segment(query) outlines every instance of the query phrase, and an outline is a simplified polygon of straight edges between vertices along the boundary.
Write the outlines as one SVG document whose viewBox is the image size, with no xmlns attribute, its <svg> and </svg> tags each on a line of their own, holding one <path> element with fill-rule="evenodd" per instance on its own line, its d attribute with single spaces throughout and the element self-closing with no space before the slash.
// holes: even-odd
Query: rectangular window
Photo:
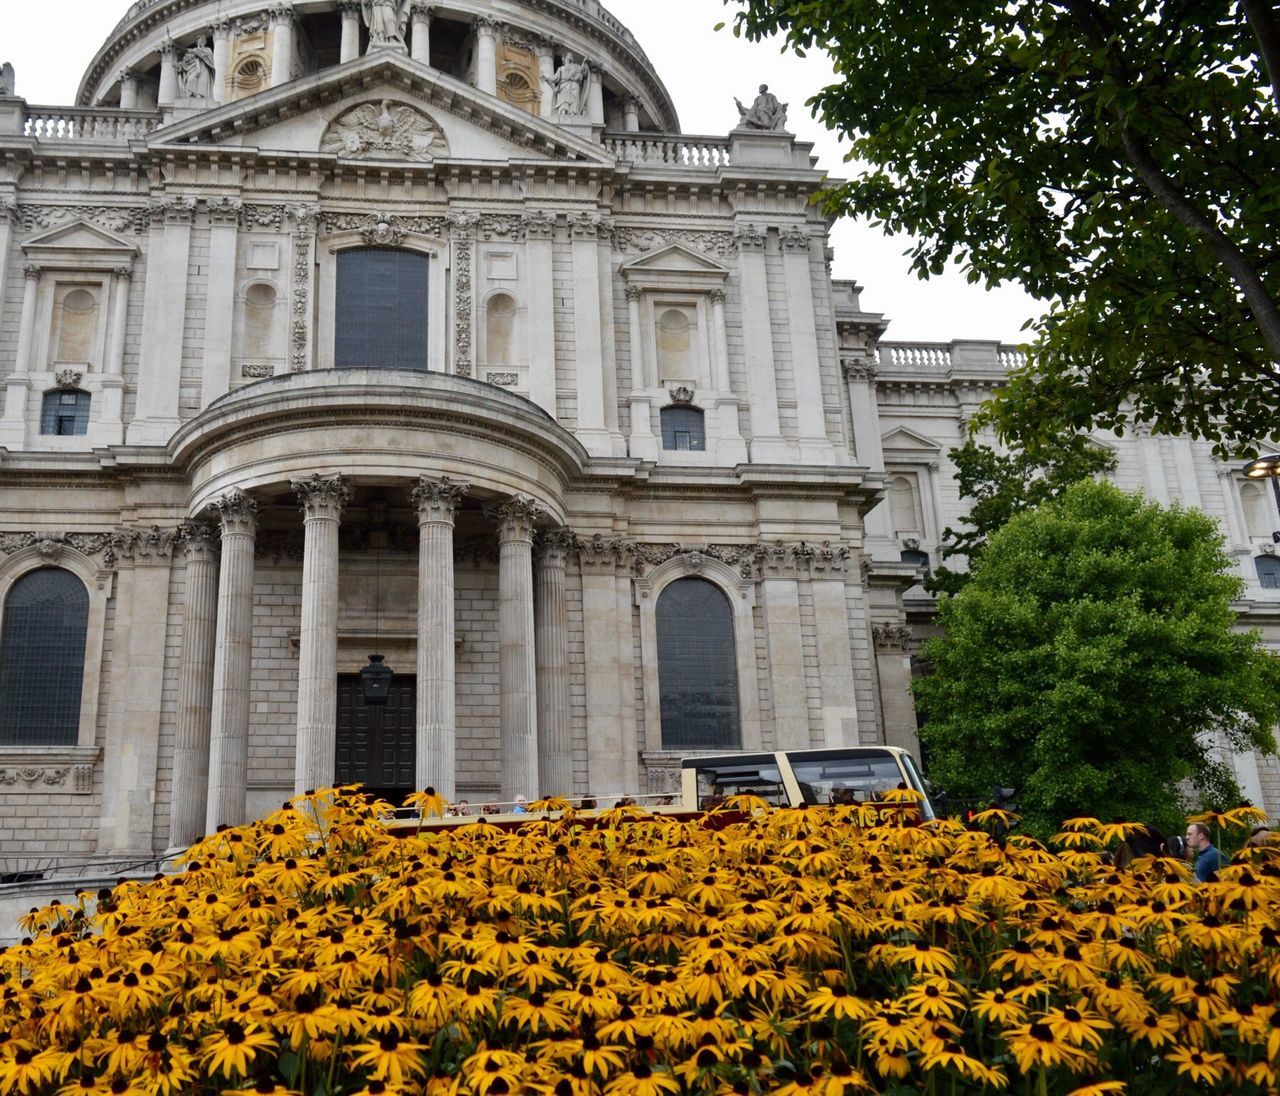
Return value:
<svg viewBox="0 0 1280 1096">
<path fill-rule="evenodd" d="M 340 252 L 337 261 L 335 366 L 350 367 L 424 370 L 428 369 L 428 286 L 430 258 L 418 252 L 388 248 L 370 248 Z"/>
</svg>

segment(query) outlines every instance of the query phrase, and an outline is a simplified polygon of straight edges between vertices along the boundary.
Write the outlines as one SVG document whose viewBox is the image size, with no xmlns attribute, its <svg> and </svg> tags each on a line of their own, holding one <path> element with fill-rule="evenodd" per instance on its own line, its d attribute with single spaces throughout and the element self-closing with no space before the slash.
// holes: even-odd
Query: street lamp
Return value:
<svg viewBox="0 0 1280 1096">
<path fill-rule="evenodd" d="M 1249 462 L 1243 469 L 1243 473 L 1246 478 L 1257 480 L 1270 479 L 1272 483 L 1278 509 L 1280 509 L 1280 453 L 1269 453 Z"/>
</svg>

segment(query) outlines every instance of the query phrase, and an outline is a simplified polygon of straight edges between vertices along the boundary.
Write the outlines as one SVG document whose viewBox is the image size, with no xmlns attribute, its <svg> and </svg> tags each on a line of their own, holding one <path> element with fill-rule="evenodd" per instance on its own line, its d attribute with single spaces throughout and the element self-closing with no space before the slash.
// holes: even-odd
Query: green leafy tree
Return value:
<svg viewBox="0 0 1280 1096">
<path fill-rule="evenodd" d="M 939 622 L 945 633 L 923 647 L 933 672 L 916 683 L 916 695 L 927 719 L 920 733 L 929 757 L 930 778 L 956 796 L 990 796 L 993 786 L 1014 786 L 1028 827 L 1041 834 L 1071 816 L 1123 817 L 1166 826 L 1179 824 L 1179 783 L 1189 780 L 1205 801 L 1239 796 L 1226 768 L 1214 762 L 1205 741 L 1218 732 L 1232 748 L 1276 750 L 1271 728 L 1280 718 L 1280 661 L 1261 648 L 1256 635 L 1236 632 L 1232 600 L 1242 593 L 1214 522 L 1199 511 L 1160 507 L 1108 484 L 1083 481 L 1033 511 L 1016 515 L 990 539 L 963 591 L 939 600 Z"/>
<path fill-rule="evenodd" d="M 1280 18 L 1267 0 L 1016 0 L 1001 4 L 940 0 L 724 0 L 738 9 L 734 32 L 756 39 L 780 32 L 793 50 L 825 49 L 833 59 L 839 79 L 810 102 L 823 123 L 847 137 L 865 169 L 825 195 L 830 213 L 869 216 L 889 229 L 918 237 L 911 261 L 921 276 L 939 273 L 951 259 L 961 262 L 974 282 L 1016 282 L 1048 305 L 1030 358 L 995 404 L 993 414 L 1003 433 L 1034 446 L 1060 431 L 1150 421 L 1163 430 L 1215 438 L 1223 449 L 1272 435 L 1280 418 L 1280 186 L 1276 91 L 1280 90 Z"/>
<path fill-rule="evenodd" d="M 943 531 L 941 554 L 944 561 L 962 556 L 969 562 L 965 571 L 958 571 L 944 565 L 938 568 L 926 584 L 931 593 L 957 593 L 968 581 L 970 572 L 993 534 L 1015 515 L 1061 495 L 1072 483 L 1115 471 L 1115 456 L 1095 445 L 1082 435 L 1070 435 L 1046 443 L 1031 453 L 1023 449 L 1003 452 L 969 438 L 964 445 L 949 451 L 962 497 L 973 501 L 961 530 L 949 526 Z"/>
</svg>

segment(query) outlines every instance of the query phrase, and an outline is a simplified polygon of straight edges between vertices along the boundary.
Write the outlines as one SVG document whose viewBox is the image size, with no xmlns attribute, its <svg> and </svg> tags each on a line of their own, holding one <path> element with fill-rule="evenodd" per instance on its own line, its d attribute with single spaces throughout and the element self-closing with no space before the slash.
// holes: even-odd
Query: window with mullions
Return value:
<svg viewBox="0 0 1280 1096">
<path fill-rule="evenodd" d="M 661 410 L 660 414 L 663 445 L 664 450 L 681 451 L 706 451 L 705 419 L 703 410 L 689 407 L 669 407 Z"/>
<path fill-rule="evenodd" d="M 428 299 L 429 257 L 418 252 L 388 248 L 368 248 L 340 252 L 337 258 L 335 366 L 423 370 L 428 369 Z"/>
<path fill-rule="evenodd" d="M 45 568 L 28 573 L 14 584 L 4 603 L 0 645 L 0 746 L 74 746 L 78 740 L 89 604 L 88 590 L 79 578 L 65 569 Z"/>
<path fill-rule="evenodd" d="M 1273 556 L 1264 556 L 1255 557 L 1255 565 L 1260 585 L 1265 589 L 1280 589 L 1280 560 Z"/>
<path fill-rule="evenodd" d="M 60 389 L 44 393 L 42 405 L 41 435 L 73 436 L 87 434 L 90 415 L 91 395 L 84 391 Z"/>
<path fill-rule="evenodd" d="M 674 581 L 661 592 L 656 608 L 662 748 L 670 750 L 691 749 L 735 750 L 741 748 L 741 734 L 737 664 L 732 604 L 715 584 L 697 577 Z"/>
</svg>

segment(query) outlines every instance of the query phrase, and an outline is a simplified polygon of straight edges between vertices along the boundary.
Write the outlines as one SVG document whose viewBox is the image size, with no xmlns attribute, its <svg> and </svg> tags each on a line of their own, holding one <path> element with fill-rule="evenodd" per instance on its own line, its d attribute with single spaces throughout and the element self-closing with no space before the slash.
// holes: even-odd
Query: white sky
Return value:
<svg viewBox="0 0 1280 1096">
<path fill-rule="evenodd" d="M 838 177 L 851 173 L 838 142 L 813 120 L 803 103 L 833 77 L 827 58 L 814 54 L 805 59 L 780 53 L 777 44 L 753 45 L 734 38 L 728 29 L 715 32 L 716 23 L 729 20 L 733 9 L 718 0 L 605 0 L 610 10 L 634 32 L 672 94 L 686 134 L 725 134 L 736 121 L 734 95 L 749 103 L 762 81 L 790 107 L 790 127 L 802 140 L 813 141 L 822 167 Z M 863 308 L 884 313 L 893 321 L 887 335 L 890 340 L 946 341 L 956 337 L 1021 342 L 1023 322 L 1038 312 L 1035 303 L 1015 286 L 989 292 L 969 284 L 958 270 L 922 283 L 911 274 L 903 254 L 909 241 L 888 236 L 860 221 L 844 221 L 833 231 L 835 277 L 856 280 L 864 286 Z M 35 104 L 70 105 L 85 67 L 128 6 L 129 0 L 45 0 L 37 4 L 0 0 L 0 59 L 15 64 L 18 94 Z"/>
</svg>

